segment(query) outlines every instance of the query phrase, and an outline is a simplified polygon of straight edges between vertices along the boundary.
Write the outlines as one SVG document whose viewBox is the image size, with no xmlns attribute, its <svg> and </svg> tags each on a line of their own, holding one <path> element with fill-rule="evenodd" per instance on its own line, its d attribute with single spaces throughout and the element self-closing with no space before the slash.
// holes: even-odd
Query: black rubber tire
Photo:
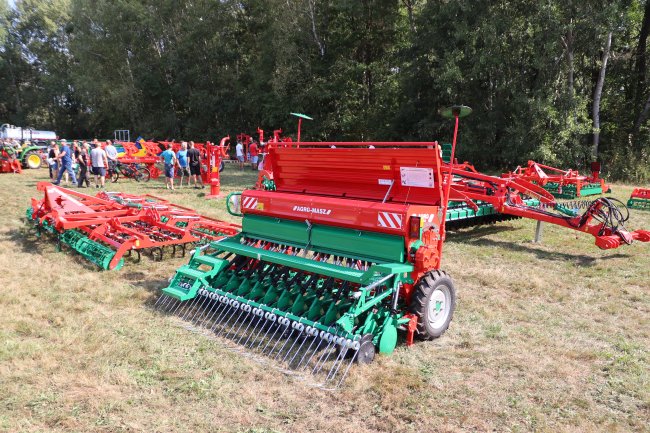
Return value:
<svg viewBox="0 0 650 433">
<path fill-rule="evenodd" d="M 151 175 L 149 169 L 145 168 L 146 167 L 137 168 L 137 170 L 135 175 L 136 177 L 136 181 L 144 182 L 148 182 L 150 179 Z"/>
<path fill-rule="evenodd" d="M 416 335 L 420 340 L 431 340 L 440 337 L 448 328 L 452 319 L 456 304 L 456 294 L 452 279 L 443 271 L 435 270 L 425 274 L 415 286 L 415 292 L 411 298 L 410 312 L 418 316 L 418 321 Z M 429 311 L 428 306 L 433 294 L 436 290 L 441 290 L 447 294 L 450 299 L 448 303 L 450 307 L 446 320 L 440 325 L 435 328 L 429 321 Z"/>
<path fill-rule="evenodd" d="M 112 183 L 116 183 L 118 181 L 119 177 L 119 171 L 116 169 L 111 173 L 110 180 Z"/>
</svg>

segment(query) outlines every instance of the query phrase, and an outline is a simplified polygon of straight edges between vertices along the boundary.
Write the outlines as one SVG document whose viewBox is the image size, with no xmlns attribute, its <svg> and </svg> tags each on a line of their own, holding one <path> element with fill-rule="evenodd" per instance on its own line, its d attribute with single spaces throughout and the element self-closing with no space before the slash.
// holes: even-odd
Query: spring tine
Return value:
<svg viewBox="0 0 650 433">
<path fill-rule="evenodd" d="M 176 307 L 171 313 L 172 315 L 176 314 L 177 310 L 178 310 L 179 314 L 187 304 L 187 302 L 185 301 L 179 301 L 178 305 Z M 179 309 L 180 307 L 180 311 Z"/>
<path fill-rule="evenodd" d="M 302 348 L 306 342 L 306 341 L 310 339 L 310 335 L 305 334 L 302 342 L 295 353 L 293 357 L 289 360 L 288 365 L 291 366 L 293 362 L 297 355 L 301 352 Z M 307 352 L 315 340 L 315 338 L 311 338 L 311 342 L 307 350 Z"/>
<path fill-rule="evenodd" d="M 299 333 L 294 340 L 294 341 L 290 347 L 281 361 L 282 362 L 284 363 L 287 357 L 295 346 L 298 341 L 302 337 L 305 337 L 305 334 L 301 331 L 299 331 Z M 301 344 L 300 344 L 296 353 L 298 353 L 300 349 L 306 340 L 303 338 L 303 340 Z"/>
<path fill-rule="evenodd" d="M 241 307 L 239 304 L 238 308 L 240 311 L 239 315 L 238 315 L 233 324 L 229 327 L 228 331 L 224 334 L 224 338 L 227 338 L 228 336 L 232 331 L 240 322 L 242 316 L 245 312 Z M 224 326 L 223 331 L 226 327 Z"/>
<path fill-rule="evenodd" d="M 203 299 L 196 309 L 195 312 L 189 320 L 190 322 L 194 323 L 194 319 L 197 315 L 198 314 L 203 312 L 204 311 L 204 307 L 210 302 L 210 300 L 209 296 L 203 295 L 199 295 L 203 297 Z"/>
<path fill-rule="evenodd" d="M 263 349 L 262 348 L 261 353 L 265 353 L 266 348 L 268 347 L 271 342 L 273 342 L 275 337 L 280 329 L 284 327 L 276 321 L 275 323 L 276 327 L 275 331 L 267 342 Z M 278 341 L 281 336 L 283 332 L 284 331 L 280 332 L 280 336 L 278 337 Z M 274 348 L 277 343 L 276 341 L 272 347 Z"/>
<path fill-rule="evenodd" d="M 225 315 L 232 307 L 227 301 L 222 303 L 220 298 L 219 302 L 223 304 L 226 307 L 221 310 L 221 311 L 218 316 L 214 319 L 213 320 L 213 324 L 211 328 L 210 327 L 210 331 L 214 331 L 215 327 L 222 322 L 223 318 Z"/>
<path fill-rule="evenodd" d="M 217 296 L 214 292 L 206 296 L 210 301 L 209 308 L 205 308 L 205 311 L 201 313 L 201 315 L 197 318 L 196 323 L 201 322 L 201 326 L 205 326 L 205 324 L 208 318 L 211 317 L 211 313 L 215 312 L 222 304 L 218 300 Z"/>
<path fill-rule="evenodd" d="M 258 317 L 251 311 L 252 316 L 253 316 L 249 322 L 248 320 L 248 324 L 241 335 L 240 334 L 240 338 L 237 340 L 237 344 L 240 344 L 244 337 L 244 336 L 249 335 L 250 337 L 250 334 L 248 334 L 248 331 L 253 323 L 257 320 Z M 240 330 L 236 331 L 239 332 L 239 331 Z"/>
<path fill-rule="evenodd" d="M 222 328 L 223 328 L 225 322 L 228 322 L 226 318 L 230 318 L 234 313 L 232 305 L 228 302 L 228 298 L 224 303 L 226 307 L 220 314 L 217 318 L 213 320 L 213 326 L 209 330 L 219 333 Z M 218 332 L 215 329 L 217 325 L 222 327 Z"/>
<path fill-rule="evenodd" d="M 339 388 L 347 375 L 352 365 L 355 361 L 357 357 L 359 351 L 357 349 L 354 354 L 351 358 L 349 363 L 348 364 L 339 381 L 335 387 L 334 388 L 334 389 Z"/>
<path fill-rule="evenodd" d="M 165 298 L 158 308 L 159 310 L 163 310 L 163 312 L 174 298 L 170 296 L 166 295 L 164 295 Z"/>
<path fill-rule="evenodd" d="M 324 383 L 327 383 L 329 380 L 334 378 L 340 367 L 349 349 L 346 344 L 346 346 L 344 349 L 342 346 L 338 356 L 334 362 L 327 375 L 325 379 Z"/>
<path fill-rule="evenodd" d="M 310 356 L 307 360 L 303 367 L 307 366 L 313 357 L 315 353 L 317 353 L 324 340 L 320 337 L 316 336 L 305 353 L 296 367 L 296 371 L 300 368 L 305 357 L 309 352 L 309 350 L 315 341 L 318 340 L 318 344 Z"/>
<path fill-rule="evenodd" d="M 181 301 L 174 298 L 175 299 L 171 302 L 165 312 L 171 315 L 175 310 L 181 302 Z"/>
<path fill-rule="evenodd" d="M 214 304 L 209 312 L 205 316 L 201 324 L 201 326 L 207 328 L 210 323 L 210 321 L 217 317 L 217 314 L 221 314 L 221 313 L 225 307 L 226 306 L 217 299 L 215 299 Z"/>
<path fill-rule="evenodd" d="M 252 349 L 255 344 L 255 342 L 260 335 L 264 329 L 264 327 L 268 324 L 268 320 L 263 316 L 259 318 L 259 323 L 261 324 L 260 329 L 256 334 L 250 334 L 255 336 L 251 342 L 250 348 Z M 250 335 L 245 342 L 243 347 L 247 347 L 248 342 L 250 338 Z M 267 332 L 268 334 L 268 329 Z"/>
<path fill-rule="evenodd" d="M 283 349 L 285 348 L 287 344 L 291 339 L 292 338 L 295 331 L 295 330 L 296 329 L 292 328 L 291 332 L 287 338 L 286 339 L 284 343 L 280 348 L 277 353 L 277 354 L 274 358 L 274 360 L 277 360 L 280 355 L 281 354 Z M 272 352 L 268 354 L 270 355 Z"/>
<path fill-rule="evenodd" d="M 169 296 L 164 294 L 160 295 L 162 296 L 159 296 L 154 305 L 156 308 L 161 301 L 163 299 L 169 298 Z"/>
<path fill-rule="evenodd" d="M 275 320 L 269 329 L 265 334 L 264 337 L 260 343 L 260 345 L 255 349 L 258 350 L 263 343 L 271 328 L 275 326 L 275 330 L 274 332 L 269 339 L 264 347 L 261 351 L 263 353 L 266 348 L 273 339 L 280 327 L 279 322 L 278 324 Z"/>
<path fill-rule="evenodd" d="M 183 316 L 182 315 L 182 320 L 185 320 L 186 318 L 192 310 L 194 306 L 199 300 L 202 297 L 200 296 L 195 296 L 195 297 L 188 305 L 188 307 L 185 312 Z"/>
<path fill-rule="evenodd" d="M 320 356 L 313 369 L 311 373 L 313 375 L 317 374 L 320 370 L 322 368 L 322 364 L 329 358 L 331 349 L 333 344 L 334 344 L 334 339 L 332 339 L 329 343 L 326 348 Z M 318 368 L 320 364 L 320 367 L 317 372 L 317 366 Z"/>
</svg>

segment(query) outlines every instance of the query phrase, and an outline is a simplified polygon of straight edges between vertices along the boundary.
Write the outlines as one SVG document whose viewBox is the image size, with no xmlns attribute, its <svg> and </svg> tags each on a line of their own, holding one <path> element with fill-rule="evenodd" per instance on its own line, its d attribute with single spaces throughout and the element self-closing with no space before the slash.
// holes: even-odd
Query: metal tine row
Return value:
<svg viewBox="0 0 650 433">
<path fill-rule="evenodd" d="M 159 308 L 172 314 L 178 313 L 185 320 L 189 320 L 193 325 L 207 329 L 218 337 L 223 337 L 254 352 L 285 366 L 291 372 L 307 372 L 323 378 L 323 382 L 318 386 L 336 388 L 342 383 L 356 357 L 359 344 L 285 318 L 279 315 L 269 313 L 201 288 L 198 296 L 189 302 L 180 302 L 174 299 L 159 298 L 156 305 L 160 304 Z M 319 277 L 296 271 L 291 277 L 291 270 L 282 266 L 247 259 L 242 260 L 234 259 L 231 273 L 246 278 L 256 277 L 258 281 L 269 280 L 268 285 L 284 282 L 286 290 L 297 284 L 303 288 L 304 294 L 316 288 Z M 327 289 L 331 289 L 334 281 L 330 278 L 321 286 L 320 295 Z M 321 255 L 320 260 L 328 260 L 329 256 Z M 345 258 L 337 258 L 342 263 Z M 287 248 L 279 246 L 280 251 Z M 292 251 L 295 255 L 300 251 Z M 180 284 L 192 285 L 188 282 Z M 347 355 L 353 351 L 352 357 Z M 337 293 L 342 294 L 340 288 Z"/>
</svg>

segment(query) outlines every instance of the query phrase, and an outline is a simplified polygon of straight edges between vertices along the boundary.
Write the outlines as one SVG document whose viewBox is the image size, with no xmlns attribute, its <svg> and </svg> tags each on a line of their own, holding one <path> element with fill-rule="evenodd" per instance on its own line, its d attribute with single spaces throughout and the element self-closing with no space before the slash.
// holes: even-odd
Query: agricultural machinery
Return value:
<svg viewBox="0 0 650 433">
<path fill-rule="evenodd" d="M 40 200 L 34 199 L 26 214 L 28 222 L 34 225 L 38 234 L 50 234 L 56 237 L 59 249 L 65 244 L 102 269 L 120 269 L 124 264 L 125 255 L 139 261 L 142 253 L 156 260 L 162 260 L 166 251 L 169 256 L 184 255 L 188 245 L 193 247 L 211 241 L 216 241 L 240 232 L 240 226 L 201 216 L 190 209 L 176 205 L 151 195 L 137 196 L 119 193 L 99 192 L 96 197 L 63 188 L 41 181 L 36 188 L 44 193 L 44 198 Z"/>
<path fill-rule="evenodd" d="M 650 242 L 650 231 L 625 231 L 623 217 L 611 200 L 597 198 L 582 215 L 558 205 L 552 195 L 540 186 L 519 178 L 501 178 L 480 174 L 470 166 L 443 162 L 438 142 L 268 142 L 266 160 L 256 188 L 228 196 L 228 212 L 242 216 L 242 232 L 196 249 L 188 264 L 180 267 L 156 303 L 161 309 L 180 316 L 254 352 L 268 357 L 290 370 L 308 371 L 323 379 L 322 387 L 337 386 L 343 381 L 353 362 L 370 363 L 377 352 L 392 353 L 401 337 L 410 346 L 416 337 L 427 341 L 441 336 L 448 328 L 455 309 L 456 295 L 453 280 L 440 268 L 450 201 L 462 203 L 477 213 L 485 203 L 501 214 L 535 219 L 593 235 L 599 248 L 615 248 L 635 241 Z M 459 117 L 468 114 L 468 107 L 453 107 L 444 113 L 456 121 L 450 161 L 454 161 Z"/>
<path fill-rule="evenodd" d="M 11 146 L 0 144 L 0 173 L 21 173 L 22 169 L 20 161 L 17 158 L 15 149 Z"/>
<path fill-rule="evenodd" d="M 527 167 L 518 167 L 512 172 L 503 174 L 502 177 L 523 179 L 541 186 L 552 194 L 554 197 L 564 199 L 572 199 L 611 192 L 610 188 L 600 176 L 601 163 L 595 162 L 591 162 L 591 176 L 580 175 L 578 171 L 569 169 L 565 170 L 541 164 L 534 161 L 528 161 Z"/>
<path fill-rule="evenodd" d="M 635 188 L 632 193 L 629 200 L 628 199 L 627 205 L 629 208 L 645 210 L 650 210 L 650 189 Z"/>
</svg>

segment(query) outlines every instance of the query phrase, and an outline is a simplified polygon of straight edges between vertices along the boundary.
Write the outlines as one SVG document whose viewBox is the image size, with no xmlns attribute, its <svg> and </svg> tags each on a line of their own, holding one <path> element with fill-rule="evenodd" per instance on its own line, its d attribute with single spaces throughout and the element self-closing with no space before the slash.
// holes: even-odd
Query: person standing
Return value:
<svg viewBox="0 0 650 433">
<path fill-rule="evenodd" d="M 72 168 L 72 162 L 74 156 L 71 149 L 66 141 L 62 139 L 61 144 L 62 144 L 60 152 L 57 158 L 59 162 L 60 166 L 57 178 L 55 182 L 52 183 L 55 185 L 59 185 L 64 173 L 68 173 L 72 180 L 73 185 L 77 183 L 77 180 L 74 172 Z"/>
<path fill-rule="evenodd" d="M 193 141 L 190 141 L 189 146 L 190 147 L 187 153 L 188 162 L 189 162 L 190 175 L 194 182 L 194 188 L 197 189 L 199 188 L 198 183 L 201 182 L 201 188 L 206 188 L 201 177 L 201 155 L 199 150 L 195 148 Z"/>
<path fill-rule="evenodd" d="M 108 171 L 111 175 L 115 170 L 117 165 L 118 159 L 118 154 L 117 150 L 110 140 L 107 140 L 104 150 L 108 159 Z"/>
<path fill-rule="evenodd" d="M 91 150 L 90 155 L 91 169 L 94 176 L 96 188 L 104 188 L 105 184 L 106 169 L 108 166 L 108 159 L 105 151 L 101 148 L 101 144 L 95 139 L 93 142 L 94 148 Z"/>
<path fill-rule="evenodd" d="M 161 153 L 161 158 L 164 163 L 164 169 L 166 180 L 166 188 L 169 189 L 174 190 L 174 184 L 173 186 L 174 176 L 174 168 L 177 163 L 177 159 L 172 147 L 171 143 L 169 143 L 166 150 Z"/>
<path fill-rule="evenodd" d="M 188 160 L 187 156 L 188 150 L 188 142 L 182 141 L 180 150 L 176 154 L 180 171 L 181 176 L 180 183 L 180 187 L 182 187 L 184 177 L 187 175 L 188 179 L 187 186 L 189 186 L 190 182 L 190 174 L 188 164 Z M 191 145 L 193 146 L 195 142 L 191 141 Z"/>
<path fill-rule="evenodd" d="M 240 171 L 241 170 L 243 170 L 244 165 L 244 161 L 243 144 L 239 140 L 236 145 L 236 156 L 239 162 Z"/>
<path fill-rule="evenodd" d="M 249 149 L 250 159 L 253 171 L 254 170 L 256 170 L 258 165 L 258 159 L 259 151 L 258 146 L 255 141 L 252 141 L 250 145 L 249 144 Z"/>
<path fill-rule="evenodd" d="M 58 161 L 57 156 L 58 158 L 59 149 L 55 141 L 51 141 L 48 151 L 48 164 L 50 179 L 53 180 L 57 177 L 58 173 Z"/>
<path fill-rule="evenodd" d="M 81 144 L 78 144 L 75 150 L 75 156 L 80 169 L 78 183 L 78 187 L 82 188 L 85 181 L 86 187 L 90 187 L 90 180 L 88 174 L 89 155 L 87 149 L 86 143 L 82 142 Z"/>
</svg>

